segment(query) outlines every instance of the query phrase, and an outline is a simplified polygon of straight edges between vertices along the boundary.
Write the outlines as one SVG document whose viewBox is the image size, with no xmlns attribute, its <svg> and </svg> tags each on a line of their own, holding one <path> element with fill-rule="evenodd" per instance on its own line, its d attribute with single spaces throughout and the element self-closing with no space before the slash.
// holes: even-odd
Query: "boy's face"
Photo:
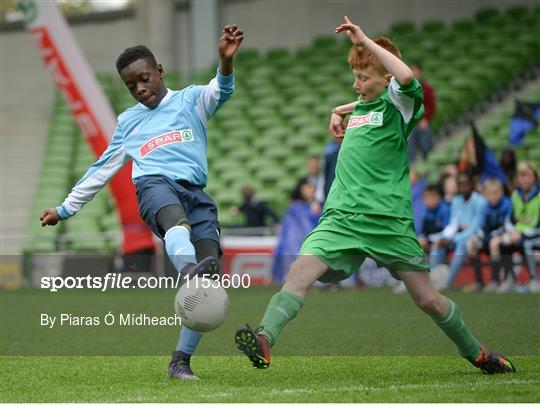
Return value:
<svg viewBox="0 0 540 405">
<path fill-rule="evenodd" d="M 423 195 L 424 202 L 425 206 L 429 209 L 432 209 L 436 208 L 439 204 L 441 200 L 439 193 L 430 191 L 426 191 Z"/>
<path fill-rule="evenodd" d="M 372 66 L 370 66 L 364 69 L 353 69 L 355 79 L 353 87 L 360 96 L 365 104 L 376 100 L 386 89 L 389 83 L 391 75 L 389 74 L 382 74 Z"/>
<path fill-rule="evenodd" d="M 503 196 L 503 191 L 501 186 L 496 186 L 491 186 L 485 188 L 484 194 L 490 205 L 494 206 L 497 205 Z"/>
<path fill-rule="evenodd" d="M 300 192 L 301 198 L 305 201 L 310 202 L 314 200 L 315 196 L 315 186 L 311 184 L 307 183 L 304 183 L 300 188 Z"/>
<path fill-rule="evenodd" d="M 518 172 L 518 183 L 521 188 L 525 191 L 528 192 L 533 186 L 535 182 L 535 177 L 534 173 L 531 169 L 527 168 L 526 170 L 522 170 Z"/>
<path fill-rule="evenodd" d="M 157 107 L 165 95 L 167 90 L 162 80 L 163 76 L 163 69 L 161 65 L 153 66 L 144 59 L 138 59 L 133 62 L 120 71 L 120 75 L 131 94 L 137 101 L 149 108 L 153 109 Z"/>
</svg>

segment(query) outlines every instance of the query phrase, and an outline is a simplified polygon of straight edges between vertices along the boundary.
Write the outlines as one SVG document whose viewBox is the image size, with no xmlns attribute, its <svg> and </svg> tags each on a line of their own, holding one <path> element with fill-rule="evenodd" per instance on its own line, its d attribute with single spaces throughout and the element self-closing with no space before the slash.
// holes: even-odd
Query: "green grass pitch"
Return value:
<svg viewBox="0 0 540 405">
<path fill-rule="evenodd" d="M 540 395 L 540 295 L 487 295 L 452 293 L 448 295 L 460 305 L 463 316 L 477 337 L 491 347 L 511 357 L 518 370 L 517 374 L 486 376 L 457 356 L 455 347 L 427 317 L 417 310 L 406 295 L 394 295 L 386 289 L 310 293 L 301 314 L 286 329 L 275 347 L 272 366 L 266 370 L 254 369 L 245 357 L 236 354 L 233 341 L 234 330 L 246 321 L 256 324 L 275 288 L 254 288 L 247 290 L 230 290 L 231 311 L 225 325 L 205 337 L 191 364 L 202 380 L 185 382 L 169 380 L 166 376 L 166 367 L 177 338 L 176 328 L 68 328 L 44 331 L 24 319 L 37 310 L 81 312 L 101 313 L 112 308 L 121 311 L 164 313 L 172 309 L 173 290 L 113 291 L 99 295 L 91 291 L 62 291 L 51 298 L 51 292 L 30 290 L 2 291 L 1 372 L 0 397 L 3 402 L 539 402 Z"/>
</svg>

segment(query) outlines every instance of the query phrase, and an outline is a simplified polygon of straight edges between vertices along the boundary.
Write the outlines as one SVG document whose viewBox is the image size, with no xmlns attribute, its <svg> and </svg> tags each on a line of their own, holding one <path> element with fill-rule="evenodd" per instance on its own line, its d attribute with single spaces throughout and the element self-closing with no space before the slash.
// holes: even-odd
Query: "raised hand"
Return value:
<svg viewBox="0 0 540 405">
<path fill-rule="evenodd" d="M 41 216 L 40 215 L 41 224 L 44 228 L 47 225 L 55 226 L 60 220 L 61 219 L 56 209 L 54 208 L 46 208 L 43 212 Z"/>
<path fill-rule="evenodd" d="M 244 32 L 238 28 L 238 26 L 234 24 L 225 26 L 223 33 L 219 40 L 219 54 L 222 59 L 231 59 L 235 54 L 244 38 Z"/>
<path fill-rule="evenodd" d="M 344 16 L 345 23 L 338 26 L 335 31 L 337 33 L 342 33 L 344 30 L 349 37 L 352 43 L 356 45 L 363 45 L 366 39 L 368 39 L 367 35 L 363 32 L 360 26 L 353 24 L 347 16 Z"/>
</svg>

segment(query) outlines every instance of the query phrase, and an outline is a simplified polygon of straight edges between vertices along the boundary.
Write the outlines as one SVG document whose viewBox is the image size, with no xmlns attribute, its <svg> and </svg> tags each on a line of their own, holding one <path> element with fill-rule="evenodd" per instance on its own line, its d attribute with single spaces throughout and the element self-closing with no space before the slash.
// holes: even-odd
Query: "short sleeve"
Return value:
<svg viewBox="0 0 540 405">
<path fill-rule="evenodd" d="M 405 86 L 400 85 L 398 81 L 393 77 L 392 77 L 389 85 L 388 92 L 391 103 L 399 110 L 404 120 L 405 124 L 411 124 L 414 120 L 414 125 L 420 120 L 424 113 L 423 104 L 423 90 L 418 80 L 414 79 L 409 85 Z"/>
</svg>

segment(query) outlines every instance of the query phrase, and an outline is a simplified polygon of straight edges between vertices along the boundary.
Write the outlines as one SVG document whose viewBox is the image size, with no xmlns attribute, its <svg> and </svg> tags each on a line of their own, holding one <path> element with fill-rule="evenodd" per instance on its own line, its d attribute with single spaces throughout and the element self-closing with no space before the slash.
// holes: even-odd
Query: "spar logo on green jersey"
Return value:
<svg viewBox="0 0 540 405">
<path fill-rule="evenodd" d="M 383 112 L 371 112 L 365 115 L 355 116 L 351 117 L 348 124 L 347 128 L 359 127 L 367 125 L 376 126 L 383 126 Z"/>
</svg>

